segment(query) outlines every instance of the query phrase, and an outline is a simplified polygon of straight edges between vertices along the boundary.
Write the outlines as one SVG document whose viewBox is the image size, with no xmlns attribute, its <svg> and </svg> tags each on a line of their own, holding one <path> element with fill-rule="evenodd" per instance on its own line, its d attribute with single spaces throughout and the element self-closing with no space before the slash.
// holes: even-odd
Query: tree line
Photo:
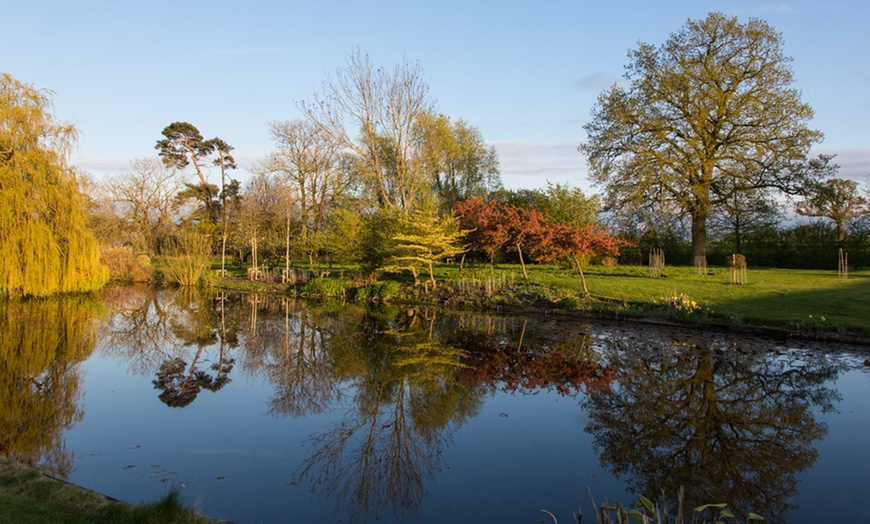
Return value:
<svg viewBox="0 0 870 524">
<path fill-rule="evenodd" d="M 473 124 L 438 113 L 419 63 L 403 61 L 391 67 L 376 65 L 364 51 L 357 48 L 311 98 L 296 103 L 302 118 L 268 124 L 275 149 L 253 167 L 251 179 L 243 185 L 232 176 L 237 167 L 231 144 L 218 137 L 206 139 L 191 122 L 169 123 L 155 144 L 157 157 L 136 159 L 127 171 L 97 183 L 66 163 L 76 130 L 52 117 L 49 93 L 2 75 L 3 126 L 0 132 L 0 168 L 3 174 L 2 259 L 2 293 L 40 294 L 98 287 L 106 280 L 105 269 L 97 260 L 98 244 L 122 246 L 147 257 L 173 255 L 192 245 L 184 239 L 196 235 L 209 256 L 220 254 L 222 271 L 229 261 L 258 267 L 265 258 L 288 267 L 291 259 L 356 261 L 366 270 L 409 271 L 417 282 L 437 262 L 470 254 L 492 263 L 504 259 L 544 263 L 560 260 L 577 268 L 630 246 L 627 260 L 642 262 L 645 247 L 679 247 L 671 261 L 707 266 L 708 253 L 718 263 L 721 251 L 755 251 L 763 265 L 781 265 L 782 245 L 764 256 L 762 237 L 799 238 L 808 228 L 833 238 L 832 245 L 866 251 L 868 200 L 856 182 L 835 177 L 838 169 L 831 156 L 809 157 L 810 148 L 822 140 L 822 133 L 809 127 L 813 112 L 793 86 L 791 59 L 782 52 L 782 36 L 761 19 L 739 20 L 712 12 L 705 20 L 690 20 L 659 47 L 643 43 L 629 53 L 625 85 L 616 84 L 601 94 L 584 129 L 588 137 L 578 148 L 588 159 L 591 180 L 603 189 L 601 198 L 561 184 L 537 190 L 506 191 L 501 184 L 497 153 Z M 782 226 L 786 203 L 799 215 L 830 219 L 832 231 L 821 223 Z M 219 170 L 219 184 L 208 179 Z"/>
</svg>

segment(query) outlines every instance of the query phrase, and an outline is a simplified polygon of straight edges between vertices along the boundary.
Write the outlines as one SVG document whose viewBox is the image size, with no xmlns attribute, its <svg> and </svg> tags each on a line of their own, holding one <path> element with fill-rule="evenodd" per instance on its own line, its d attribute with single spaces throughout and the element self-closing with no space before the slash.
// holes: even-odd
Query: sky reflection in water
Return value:
<svg viewBox="0 0 870 524">
<path fill-rule="evenodd" d="M 870 376 L 859 367 L 864 357 L 848 348 L 827 347 L 829 354 L 795 346 L 709 333 L 585 323 L 560 318 L 530 319 L 447 313 L 428 308 L 360 307 L 333 303 L 309 305 L 276 297 L 111 287 L 96 299 L 66 299 L 2 305 L 3 350 L 0 451 L 38 461 L 71 481 L 124 500 L 149 501 L 175 484 L 208 515 L 240 522 L 332 521 L 433 522 L 541 521 L 543 507 L 567 523 L 589 486 L 597 501 L 634 501 L 636 493 L 674 495 L 683 484 L 689 504 L 728 501 L 738 511 L 757 511 L 772 521 L 809 522 L 820 519 L 836 500 L 856 511 L 868 492 L 866 435 L 870 413 L 864 402 Z"/>
</svg>

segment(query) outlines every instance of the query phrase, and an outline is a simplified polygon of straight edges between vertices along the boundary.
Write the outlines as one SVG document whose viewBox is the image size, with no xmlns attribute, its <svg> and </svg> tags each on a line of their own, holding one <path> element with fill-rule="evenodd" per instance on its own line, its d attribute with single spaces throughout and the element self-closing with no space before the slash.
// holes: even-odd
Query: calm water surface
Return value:
<svg viewBox="0 0 870 524">
<path fill-rule="evenodd" d="M 541 522 L 545 508 L 565 523 L 581 503 L 591 513 L 587 487 L 597 501 L 636 501 L 636 493 L 674 495 L 684 485 L 688 505 L 727 501 L 738 511 L 756 511 L 772 522 L 822 522 L 835 513 L 860 521 L 869 517 L 865 502 L 870 496 L 870 405 L 870 375 L 863 363 L 869 356 L 864 348 L 788 343 L 705 332 L 581 322 L 560 317 L 527 318 L 448 313 L 434 309 L 310 304 L 275 297 L 226 293 L 217 295 L 135 288 L 110 288 L 99 297 L 0 304 L 1 452 L 41 463 L 72 482 L 132 502 L 151 501 L 175 485 L 207 515 L 239 522 Z"/>
</svg>

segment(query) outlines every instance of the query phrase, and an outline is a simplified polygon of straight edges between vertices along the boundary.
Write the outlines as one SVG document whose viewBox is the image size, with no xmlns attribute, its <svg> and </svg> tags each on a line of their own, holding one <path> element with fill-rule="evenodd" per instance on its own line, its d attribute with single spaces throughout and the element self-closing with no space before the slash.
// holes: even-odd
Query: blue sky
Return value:
<svg viewBox="0 0 870 524">
<path fill-rule="evenodd" d="M 717 10 L 745 21 L 750 17 L 762 18 L 783 34 L 786 54 L 792 56 L 797 88 L 816 113 L 812 126 L 826 134 L 813 153 L 836 153 L 841 176 L 865 182 L 870 171 L 870 6 L 865 0 L 797 1 L 765 4 L 754 1 L 489 1 L 286 1 L 212 2 L 188 1 L 4 1 L 0 69 L 25 82 L 54 91 L 56 115 L 77 125 L 83 136 L 72 162 L 98 177 L 125 171 L 131 159 L 155 155 L 154 145 L 164 127 L 175 120 L 194 123 L 206 137 L 218 136 L 234 146 L 243 172 L 272 149 L 267 123 L 300 117 L 295 104 L 317 92 L 324 78 L 346 63 L 347 55 L 357 46 L 368 52 L 375 62 L 389 67 L 404 59 L 420 62 L 440 112 L 469 121 L 498 149 L 505 186 L 512 188 L 541 188 L 549 181 L 595 190 L 587 183 L 584 159 L 576 150 L 598 94 L 622 75 L 627 52 L 641 41 L 658 45 L 687 21 Z"/>
</svg>

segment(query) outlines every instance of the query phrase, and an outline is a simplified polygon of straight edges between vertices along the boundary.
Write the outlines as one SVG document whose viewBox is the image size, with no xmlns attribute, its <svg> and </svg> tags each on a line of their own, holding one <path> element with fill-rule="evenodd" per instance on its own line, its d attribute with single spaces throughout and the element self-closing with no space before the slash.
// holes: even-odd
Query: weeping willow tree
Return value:
<svg viewBox="0 0 870 524">
<path fill-rule="evenodd" d="M 67 157 L 75 142 L 77 132 L 72 125 L 57 121 L 51 113 L 52 105 L 50 93 L 18 81 L 4 72 L 0 77 L 0 295 L 15 296 L 42 296 L 66 292 L 87 291 L 99 288 L 108 281 L 108 269 L 99 262 L 99 245 L 87 226 L 84 200 L 79 191 L 74 171 L 67 163 Z"/>
</svg>

